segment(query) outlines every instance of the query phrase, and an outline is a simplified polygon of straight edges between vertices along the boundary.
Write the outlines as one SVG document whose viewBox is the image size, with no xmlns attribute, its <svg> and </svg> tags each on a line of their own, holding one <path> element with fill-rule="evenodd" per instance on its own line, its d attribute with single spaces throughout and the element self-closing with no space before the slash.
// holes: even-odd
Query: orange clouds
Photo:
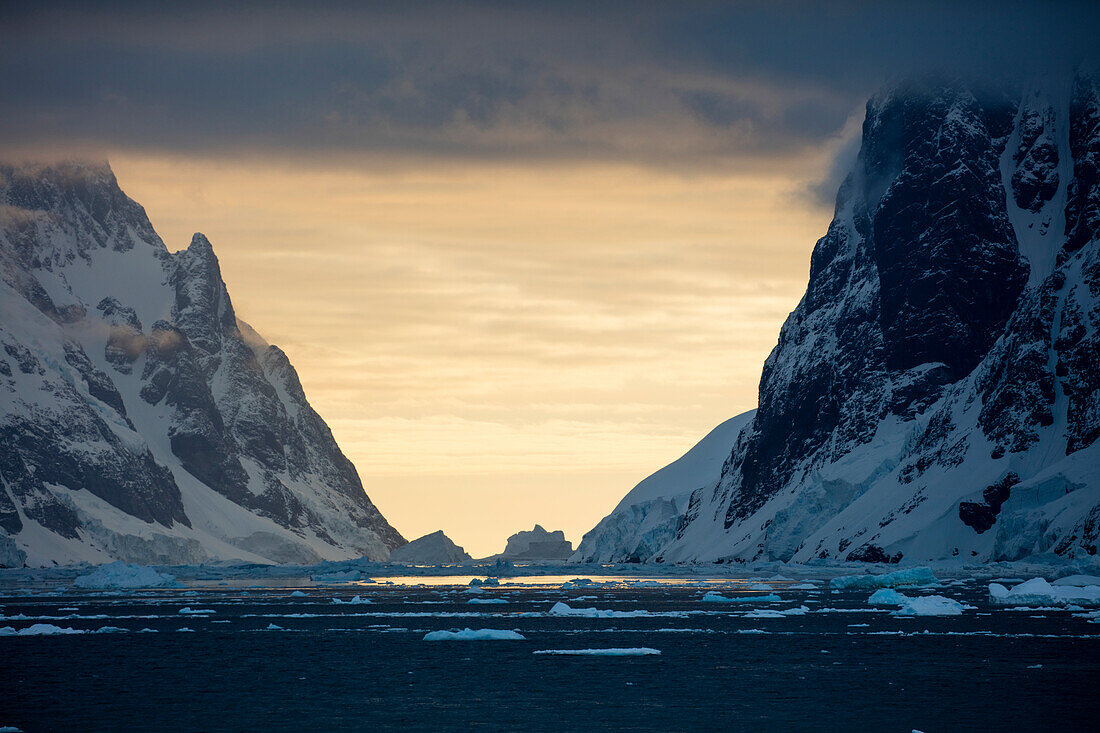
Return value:
<svg viewBox="0 0 1100 733">
<path fill-rule="evenodd" d="M 356 465 L 374 502 L 410 538 L 441 527 L 476 555 L 499 551 L 507 534 L 535 522 L 562 527 L 575 542 L 638 480 L 681 454 L 715 424 L 754 405 L 761 363 L 775 342 L 779 325 L 803 292 L 811 247 L 829 216 L 796 194 L 827 165 L 827 150 L 814 158 L 730 173 L 683 176 L 649 168 L 590 164 L 390 164 L 360 171 L 321 164 L 303 166 L 157 157 L 116 157 L 111 161 L 123 189 L 144 206 L 171 250 L 179 249 L 199 230 L 213 242 L 238 315 L 289 353 L 310 398 Z"/>
</svg>

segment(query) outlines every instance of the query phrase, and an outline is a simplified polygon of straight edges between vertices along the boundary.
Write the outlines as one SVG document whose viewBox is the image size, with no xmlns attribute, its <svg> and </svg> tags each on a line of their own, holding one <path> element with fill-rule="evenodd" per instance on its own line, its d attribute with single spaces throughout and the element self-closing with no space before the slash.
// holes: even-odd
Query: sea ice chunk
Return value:
<svg viewBox="0 0 1100 733">
<path fill-rule="evenodd" d="M 890 588 L 882 588 L 874 592 L 867 601 L 872 605 L 902 605 L 907 599 L 905 596 Z"/>
<path fill-rule="evenodd" d="M 467 628 L 460 631 L 435 631 L 427 633 L 423 638 L 424 641 L 458 641 L 481 640 L 527 640 L 524 636 L 514 631 L 493 629 L 481 629 L 475 630 Z"/>
<path fill-rule="evenodd" d="M 360 595 L 357 595 L 352 598 L 347 600 L 343 600 L 335 597 L 331 600 L 333 604 L 352 604 L 357 605 L 370 604 L 374 603 L 370 599 L 361 597 Z"/>
<path fill-rule="evenodd" d="M 126 589 L 176 586 L 176 577 L 136 564 L 127 564 L 119 561 L 100 566 L 90 573 L 76 577 L 72 583 L 76 588 L 87 589 Z"/>
<path fill-rule="evenodd" d="M 467 601 L 468 604 L 508 604 L 507 600 L 500 598 L 472 598 Z"/>
</svg>

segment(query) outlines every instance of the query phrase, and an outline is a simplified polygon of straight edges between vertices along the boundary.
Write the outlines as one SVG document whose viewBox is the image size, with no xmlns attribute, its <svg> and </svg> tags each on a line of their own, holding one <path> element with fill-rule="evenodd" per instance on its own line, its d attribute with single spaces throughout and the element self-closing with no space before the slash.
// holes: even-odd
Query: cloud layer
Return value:
<svg viewBox="0 0 1100 733">
<path fill-rule="evenodd" d="M 776 155 L 798 155 L 838 134 L 869 93 L 890 75 L 938 70 L 989 78 L 1095 61 L 1099 10 L 1087 3 L 832 3 L 811 11 L 802 3 L 479 3 L 163 4 L 106 2 L 93 4 L 14 3 L 0 10 L 0 95 L 6 102 L 0 133 L 7 147 L 129 149 L 295 156 L 329 155 L 342 161 L 379 153 L 434 157 L 630 160 L 689 168 L 707 164 L 766 162 Z"/>
</svg>

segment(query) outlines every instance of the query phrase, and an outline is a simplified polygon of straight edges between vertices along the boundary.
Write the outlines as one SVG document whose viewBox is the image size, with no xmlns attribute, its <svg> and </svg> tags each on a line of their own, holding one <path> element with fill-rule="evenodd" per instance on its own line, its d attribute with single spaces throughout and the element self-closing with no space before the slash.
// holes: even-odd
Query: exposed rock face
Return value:
<svg viewBox="0 0 1100 733">
<path fill-rule="evenodd" d="M 196 562 L 215 557 L 298 562 L 365 556 L 381 560 L 404 541 L 366 496 L 354 467 L 340 451 L 326 425 L 307 402 L 296 374 L 285 355 L 237 319 L 210 243 L 199 233 L 187 249 L 170 255 L 139 206 L 123 194 L 107 165 L 66 164 L 55 166 L 0 166 L 0 480 L 0 528 L 27 551 L 29 563 L 117 559 L 131 561 Z"/>
<path fill-rule="evenodd" d="M 839 191 L 833 223 L 813 251 L 807 292 L 786 323 L 762 373 L 758 411 L 734 440 L 717 481 L 693 493 L 673 538 L 647 558 L 662 561 L 832 558 L 877 561 L 921 560 L 959 556 L 994 561 L 1050 552 L 1067 557 L 1095 554 L 1100 513 L 1100 306 L 1100 109 L 1095 81 L 1081 77 L 1062 87 L 983 96 L 959 82 L 900 84 L 869 102 L 859 161 Z"/>
<path fill-rule="evenodd" d="M 399 563 L 440 565 L 461 563 L 471 559 L 462 547 L 458 546 L 445 535 L 441 529 L 433 533 L 418 538 L 392 551 L 390 557 L 391 562 Z"/>
</svg>

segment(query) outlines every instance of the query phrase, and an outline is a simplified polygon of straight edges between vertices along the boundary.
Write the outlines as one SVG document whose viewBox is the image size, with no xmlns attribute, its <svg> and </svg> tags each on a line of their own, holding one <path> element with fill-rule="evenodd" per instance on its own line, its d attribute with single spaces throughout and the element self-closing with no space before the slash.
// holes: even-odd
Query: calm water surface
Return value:
<svg viewBox="0 0 1100 733">
<path fill-rule="evenodd" d="M 799 731 L 1100 730 L 1100 625 L 1066 611 L 1013 611 L 988 605 L 984 583 L 969 582 L 905 594 L 944 594 L 976 607 L 960 616 L 900 618 L 866 604 L 869 592 L 831 592 L 826 581 L 807 591 L 780 580 L 771 583 L 782 602 L 708 603 L 700 597 L 712 588 L 729 597 L 768 593 L 724 578 L 702 586 L 656 577 L 659 587 L 623 583 L 559 590 L 568 577 L 507 579 L 479 594 L 465 592 L 466 578 L 388 578 L 393 584 L 344 584 L 251 588 L 208 586 L 115 594 L 13 589 L 0 596 L 1 625 L 21 629 L 40 622 L 90 632 L 111 626 L 123 631 L 30 637 L 0 637 L 0 723 L 31 731 L 88 730 L 166 731 L 437 730 L 795 730 Z M 426 642 L 426 632 L 466 628 L 516 630 L 525 641 Z M 655 656 L 591 657 L 535 655 L 535 650 L 646 647 L 661 651 Z M 646 611 L 648 615 L 612 618 L 560 617 L 547 613 L 556 601 L 603 610 Z M 785 610 L 804 606 L 806 614 L 754 619 L 757 609 Z M 471 598 L 503 599 L 506 604 L 469 604 Z M 370 604 L 337 604 L 358 595 Z"/>
</svg>

